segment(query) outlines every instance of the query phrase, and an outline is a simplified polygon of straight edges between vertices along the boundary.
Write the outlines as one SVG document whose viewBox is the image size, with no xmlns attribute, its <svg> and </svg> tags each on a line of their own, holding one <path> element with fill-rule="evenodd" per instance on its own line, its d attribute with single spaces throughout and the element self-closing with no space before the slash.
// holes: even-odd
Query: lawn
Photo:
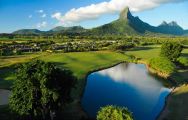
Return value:
<svg viewBox="0 0 188 120">
<path fill-rule="evenodd" d="M 28 54 L 22 55 L 8 56 L 0 56 L 0 68 L 8 67 L 13 65 L 29 61 L 29 60 L 33 59 L 42 55 L 45 55 L 45 53 L 33 53 L 35 54 L 30 53 Z"/>
<path fill-rule="evenodd" d="M 126 52 L 126 54 L 136 56 L 138 58 L 145 59 L 143 60 L 148 60 L 154 57 L 156 57 L 160 55 L 160 47 L 154 46 L 149 46 L 145 47 L 138 47 Z M 184 49 L 183 48 L 182 55 L 183 56 L 188 58 L 188 48 Z"/>
<path fill-rule="evenodd" d="M 149 60 L 151 58 L 159 56 L 160 52 L 160 48 L 158 47 L 153 47 L 149 46 L 147 47 L 138 47 L 126 52 L 126 54 L 136 56 L 134 57 L 140 58 L 145 60 Z"/>
<path fill-rule="evenodd" d="M 102 52 L 89 52 L 69 53 L 43 53 L 31 54 L 27 55 L 15 56 L 1 57 L 0 60 L 0 88 L 9 88 L 11 84 L 13 79 L 15 79 L 14 73 L 12 69 L 8 68 L 13 65 L 29 61 L 32 59 L 37 58 L 43 60 L 47 62 L 51 62 L 55 63 L 58 67 L 62 68 L 66 68 L 71 70 L 75 76 L 79 79 L 84 79 L 84 78 L 88 72 L 101 68 L 110 66 L 123 61 L 127 61 L 130 60 L 128 56 L 119 53 L 104 51 L 100 51 Z M 78 86 L 80 86 L 80 84 L 84 84 L 80 81 L 78 82 Z"/>
<path fill-rule="evenodd" d="M 128 56 L 118 53 L 105 51 L 102 51 L 98 52 L 88 52 L 70 53 L 62 53 L 52 54 L 45 57 L 40 57 L 39 59 L 43 60 L 47 62 L 51 62 L 55 63 L 58 67 L 66 67 L 66 68 L 71 70 L 77 78 L 81 78 L 85 77 L 85 75 L 89 72 L 100 68 L 107 67 L 108 67 L 117 63 L 124 61 L 130 60 Z"/>
</svg>

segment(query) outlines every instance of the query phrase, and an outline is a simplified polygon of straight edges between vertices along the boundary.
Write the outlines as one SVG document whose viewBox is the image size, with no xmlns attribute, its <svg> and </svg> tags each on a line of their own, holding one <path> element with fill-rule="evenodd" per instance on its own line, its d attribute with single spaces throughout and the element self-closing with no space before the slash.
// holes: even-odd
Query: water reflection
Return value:
<svg viewBox="0 0 188 120">
<path fill-rule="evenodd" d="M 164 104 L 165 97 L 169 94 L 170 90 L 170 89 L 164 87 L 162 83 L 152 76 L 148 74 L 148 72 L 144 64 L 127 64 L 123 63 L 109 69 L 104 70 L 90 74 L 88 77 L 86 88 L 82 102 L 84 108 L 88 113 L 90 116 L 95 117 L 96 113 L 101 106 L 104 106 L 109 104 L 113 104 L 122 106 L 126 106 L 132 111 L 134 115 L 137 120 L 153 120 L 158 114 L 162 108 Z"/>
</svg>

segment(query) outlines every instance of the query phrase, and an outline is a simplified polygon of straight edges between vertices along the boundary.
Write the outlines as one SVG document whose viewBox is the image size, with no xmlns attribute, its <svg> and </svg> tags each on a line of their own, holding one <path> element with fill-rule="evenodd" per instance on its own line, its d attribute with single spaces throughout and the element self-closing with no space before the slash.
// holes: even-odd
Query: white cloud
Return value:
<svg viewBox="0 0 188 120">
<path fill-rule="evenodd" d="M 28 18 L 32 18 L 34 16 L 30 15 L 29 14 Z"/>
<path fill-rule="evenodd" d="M 37 24 L 36 27 L 39 28 L 43 28 L 47 26 L 47 22 L 45 21 L 42 22 Z"/>
<path fill-rule="evenodd" d="M 43 13 L 45 11 L 41 9 L 42 10 L 37 10 L 38 13 Z"/>
<path fill-rule="evenodd" d="M 41 17 L 44 18 L 48 15 L 45 14 L 42 14 Z"/>
<path fill-rule="evenodd" d="M 162 4 L 171 3 L 182 2 L 187 0 L 111 0 L 108 2 L 103 2 L 96 4 L 92 4 L 88 6 L 82 7 L 76 9 L 74 8 L 69 11 L 63 15 L 59 12 L 53 14 L 52 17 L 53 18 L 57 19 L 60 23 L 64 24 L 71 23 L 78 23 L 82 21 L 99 18 L 101 16 L 105 14 L 110 14 L 119 12 L 123 9 L 128 6 L 132 12 L 137 12 L 145 10 L 154 8 L 159 6 Z"/>
</svg>

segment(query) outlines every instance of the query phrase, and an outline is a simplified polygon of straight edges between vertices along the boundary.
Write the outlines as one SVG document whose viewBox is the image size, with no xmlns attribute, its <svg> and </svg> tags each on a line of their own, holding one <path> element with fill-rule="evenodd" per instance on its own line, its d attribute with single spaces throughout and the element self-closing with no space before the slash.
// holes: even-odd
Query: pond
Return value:
<svg viewBox="0 0 188 120">
<path fill-rule="evenodd" d="M 4 105 L 8 104 L 8 101 L 10 100 L 8 100 L 11 93 L 11 91 L 2 89 L 0 89 L 0 105 Z"/>
<path fill-rule="evenodd" d="M 166 87 L 165 87 L 159 78 L 157 78 L 151 75 L 144 64 L 124 63 L 123 63 L 114 67 L 96 72 L 95 72 L 91 74 L 87 77 L 87 82 L 82 100 L 82 105 L 87 114 L 92 118 L 95 118 L 98 110 L 102 107 L 108 105 L 115 105 L 123 107 L 127 107 L 133 114 L 135 120 L 155 120 L 163 108 L 165 104 L 165 99 L 167 96 L 171 91 L 172 90 Z"/>
</svg>

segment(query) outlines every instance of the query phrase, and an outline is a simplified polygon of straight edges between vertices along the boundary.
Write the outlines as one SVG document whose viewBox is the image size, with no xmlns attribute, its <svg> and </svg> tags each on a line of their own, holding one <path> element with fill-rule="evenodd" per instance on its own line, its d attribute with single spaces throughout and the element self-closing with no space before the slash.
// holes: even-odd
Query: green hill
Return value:
<svg viewBox="0 0 188 120">
<path fill-rule="evenodd" d="M 20 29 L 22 30 L 18 30 L 12 33 L 15 34 L 21 34 L 25 35 L 32 34 L 40 34 L 44 33 L 44 32 L 37 29 Z"/>
</svg>

